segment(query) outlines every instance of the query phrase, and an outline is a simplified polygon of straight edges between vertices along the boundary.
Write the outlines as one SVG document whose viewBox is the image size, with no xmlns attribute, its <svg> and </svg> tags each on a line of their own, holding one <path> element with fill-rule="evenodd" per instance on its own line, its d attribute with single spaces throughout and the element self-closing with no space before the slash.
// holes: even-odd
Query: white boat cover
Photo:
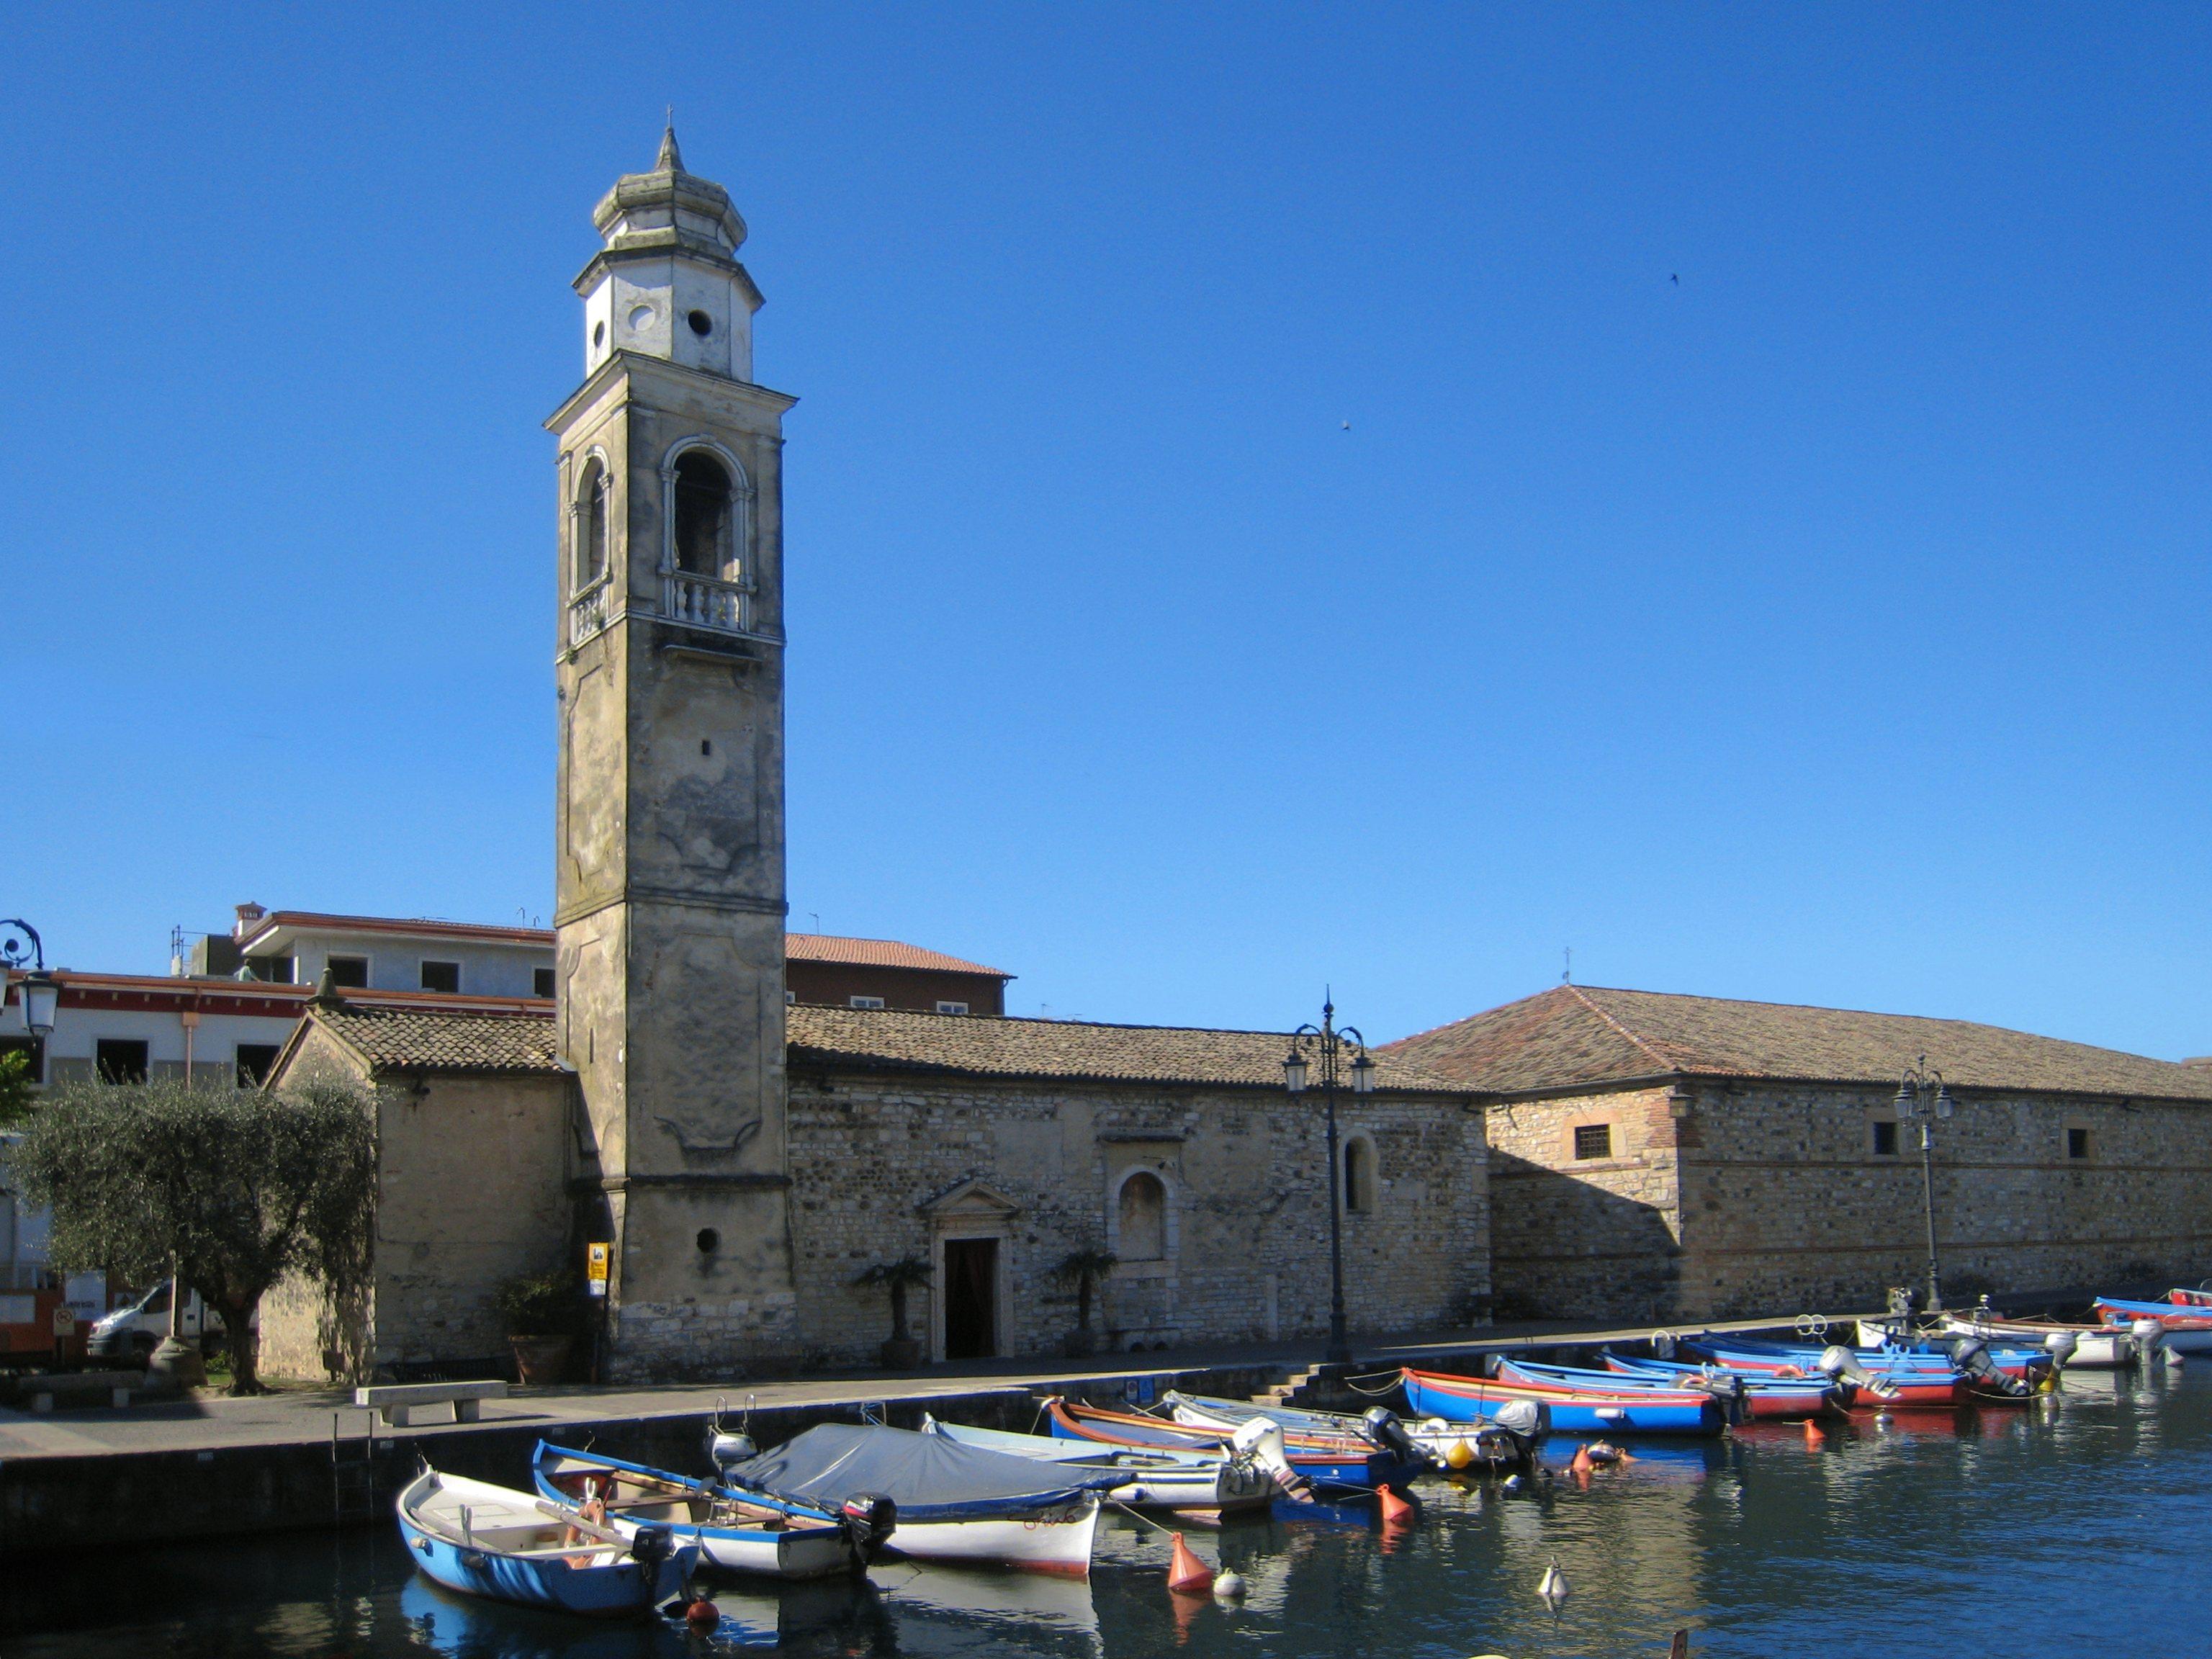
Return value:
<svg viewBox="0 0 2212 1659">
<path fill-rule="evenodd" d="M 1127 1482 L 1127 1472 L 1111 1469 L 1084 1470 L 961 1444 L 949 1437 L 871 1425 L 823 1425 L 805 1431 L 784 1445 L 726 1468 L 725 1478 L 732 1486 L 753 1488 L 835 1506 L 860 1493 L 878 1493 L 894 1499 L 900 1522 L 974 1519 L 1078 1502 L 1086 1492 L 1107 1490 Z"/>
</svg>

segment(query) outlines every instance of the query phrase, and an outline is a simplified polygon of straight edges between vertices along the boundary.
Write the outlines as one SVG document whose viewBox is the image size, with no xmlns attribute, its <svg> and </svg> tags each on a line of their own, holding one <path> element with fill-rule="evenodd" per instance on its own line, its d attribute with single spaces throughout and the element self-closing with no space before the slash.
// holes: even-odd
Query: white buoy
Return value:
<svg viewBox="0 0 2212 1659">
<path fill-rule="evenodd" d="M 1213 1585 L 1213 1593 L 1217 1598 L 1231 1599 L 1242 1598 L 1246 1593 L 1247 1584 L 1243 1577 L 1232 1571 L 1224 1570 L 1217 1574 Z"/>
<path fill-rule="evenodd" d="M 2168 1346 L 2162 1348 L 2166 1364 L 2172 1367 L 2179 1368 L 2185 1365 L 2185 1356 L 2181 1350 Z"/>
<path fill-rule="evenodd" d="M 1570 1591 L 1566 1577 L 1555 1560 L 1548 1566 L 1540 1580 L 1536 1591 L 1539 1596 L 1554 1608 L 1565 1600 Z"/>
</svg>

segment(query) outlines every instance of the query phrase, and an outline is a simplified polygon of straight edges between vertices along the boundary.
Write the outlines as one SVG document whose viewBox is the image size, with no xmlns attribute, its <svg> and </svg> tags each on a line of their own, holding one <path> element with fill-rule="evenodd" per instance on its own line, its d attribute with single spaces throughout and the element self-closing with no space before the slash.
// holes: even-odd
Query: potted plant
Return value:
<svg viewBox="0 0 2212 1659">
<path fill-rule="evenodd" d="M 1065 1350 L 1068 1358 L 1084 1358 L 1096 1351 L 1096 1340 L 1091 1326 L 1094 1290 L 1102 1285 L 1118 1261 L 1116 1255 L 1102 1249 L 1088 1248 L 1072 1251 L 1052 1269 L 1052 1279 L 1064 1285 L 1073 1285 L 1077 1299 L 1077 1328 L 1066 1339 Z"/>
<path fill-rule="evenodd" d="M 881 1363 L 886 1370 L 911 1370 L 921 1364 L 922 1346 L 909 1330 L 908 1294 L 912 1288 L 928 1285 L 933 1271 L 926 1257 L 909 1255 L 891 1261 L 876 1263 L 857 1276 L 853 1283 L 864 1286 L 881 1285 L 889 1291 L 893 1332 L 881 1347 Z"/>
<path fill-rule="evenodd" d="M 561 1380 L 580 1321 L 581 1287 L 573 1272 L 556 1270 L 510 1279 L 501 1285 L 495 1297 L 515 1357 L 519 1379 L 524 1384 L 551 1383 Z"/>
</svg>

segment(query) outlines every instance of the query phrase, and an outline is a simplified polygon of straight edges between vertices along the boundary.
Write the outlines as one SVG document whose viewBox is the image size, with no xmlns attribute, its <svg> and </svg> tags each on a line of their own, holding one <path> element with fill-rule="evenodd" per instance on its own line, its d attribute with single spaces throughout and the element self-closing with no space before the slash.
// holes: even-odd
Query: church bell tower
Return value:
<svg viewBox="0 0 2212 1659">
<path fill-rule="evenodd" d="M 784 816 L 781 418 L 795 399 L 751 382 L 751 321 L 763 299 L 736 254 L 747 232 L 723 187 L 685 171 L 672 129 L 651 171 L 622 177 L 593 213 L 604 244 L 574 283 L 584 303 L 586 380 L 546 423 L 559 444 L 558 1042 L 580 1084 L 588 1236 L 613 1242 L 608 1310 L 612 1376 L 728 1374 L 747 1357 L 791 1352 L 797 1339 L 787 1195 L 784 1048 Z"/>
</svg>

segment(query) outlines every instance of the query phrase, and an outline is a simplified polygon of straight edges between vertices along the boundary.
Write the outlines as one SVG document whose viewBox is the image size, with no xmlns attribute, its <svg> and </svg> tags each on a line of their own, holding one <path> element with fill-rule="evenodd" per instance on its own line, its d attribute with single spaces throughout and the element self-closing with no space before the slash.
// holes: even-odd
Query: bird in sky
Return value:
<svg viewBox="0 0 2212 1659">
<path fill-rule="evenodd" d="M 1680 278 L 1678 274 L 1670 274 L 1670 281 L 1674 284 L 1679 285 Z"/>
<path fill-rule="evenodd" d="M 1347 418 L 1341 422 L 1341 429 L 1347 431 L 1351 429 L 1351 423 Z"/>
</svg>

